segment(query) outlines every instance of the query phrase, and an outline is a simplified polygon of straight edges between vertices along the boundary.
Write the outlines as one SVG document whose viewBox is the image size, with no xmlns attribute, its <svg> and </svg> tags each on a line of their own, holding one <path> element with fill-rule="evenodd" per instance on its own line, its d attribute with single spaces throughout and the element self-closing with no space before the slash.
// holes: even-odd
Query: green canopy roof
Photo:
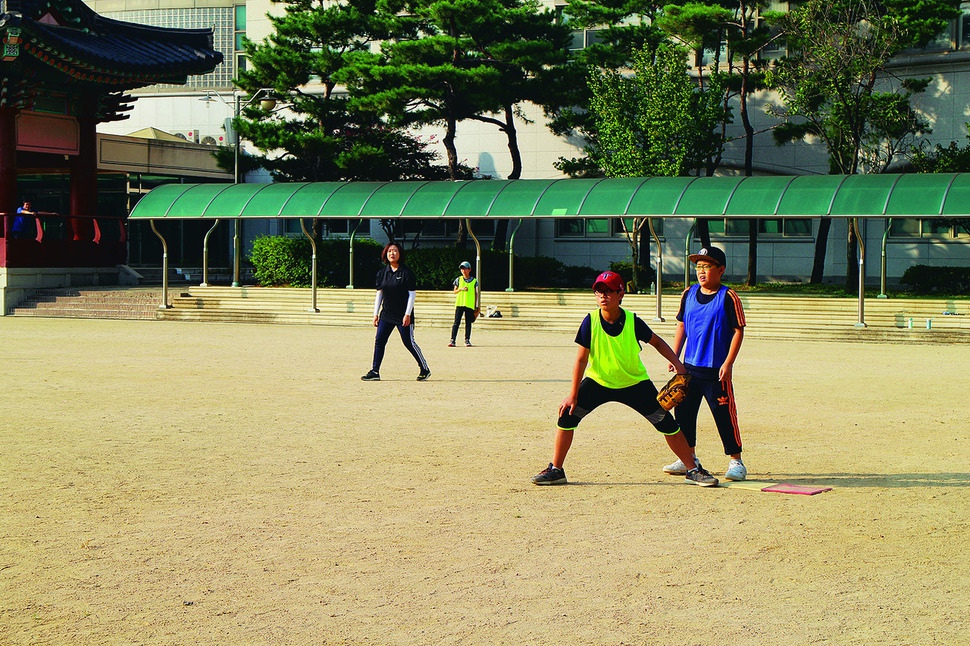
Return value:
<svg viewBox="0 0 970 646">
<path fill-rule="evenodd" d="M 528 180 L 481 180 L 477 181 L 242 184 L 172 184 L 160 186 L 143 197 L 131 212 L 131 219 L 295 218 L 418 218 L 619 217 L 628 216 L 760 218 L 793 217 L 970 217 L 970 173 L 936 174 L 812 176 L 706 177 Z"/>
</svg>

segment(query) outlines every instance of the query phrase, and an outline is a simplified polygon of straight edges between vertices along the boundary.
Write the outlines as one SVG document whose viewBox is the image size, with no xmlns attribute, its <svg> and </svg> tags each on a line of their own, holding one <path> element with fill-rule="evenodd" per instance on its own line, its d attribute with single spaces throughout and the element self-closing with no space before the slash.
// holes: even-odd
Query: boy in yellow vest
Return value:
<svg viewBox="0 0 970 646">
<path fill-rule="evenodd" d="M 575 429 L 586 415 L 602 404 L 615 401 L 624 404 L 637 411 L 665 436 L 668 446 L 688 466 L 685 482 L 707 487 L 718 485 L 718 480 L 694 462 L 691 450 L 675 419 L 657 403 L 657 392 L 639 356 L 642 342 L 649 344 L 682 375 L 687 370 L 666 342 L 658 336 L 635 314 L 620 307 L 624 292 L 624 282 L 617 273 L 606 271 L 599 275 L 592 286 L 600 308 L 585 317 L 576 336 L 576 342 L 579 346 L 573 370 L 571 391 L 560 406 L 557 432 L 555 437 L 553 463 L 531 479 L 535 485 L 556 485 L 568 483 L 562 466 L 572 442 Z"/>
<path fill-rule="evenodd" d="M 465 321 L 465 347 L 471 347 L 471 332 L 472 324 L 480 311 L 480 292 L 477 279 L 471 277 L 471 264 L 464 260 L 459 267 L 461 274 L 454 282 L 454 291 L 456 295 L 455 308 L 455 316 L 448 347 L 455 347 L 458 330 L 463 316 Z"/>
</svg>

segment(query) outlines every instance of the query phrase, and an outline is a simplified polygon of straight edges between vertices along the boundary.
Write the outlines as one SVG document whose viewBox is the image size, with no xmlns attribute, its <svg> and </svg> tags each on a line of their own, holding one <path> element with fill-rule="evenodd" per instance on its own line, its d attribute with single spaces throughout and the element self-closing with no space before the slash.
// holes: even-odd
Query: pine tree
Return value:
<svg viewBox="0 0 970 646">
<path fill-rule="evenodd" d="M 269 16 L 274 32 L 264 43 L 245 42 L 249 69 L 240 73 L 237 83 L 244 90 L 255 92 L 262 88 L 271 88 L 283 105 L 280 112 L 270 113 L 261 108 L 258 102 L 246 107 L 242 116 L 235 124 L 241 136 L 269 155 L 260 162 L 278 179 L 285 181 L 332 181 L 365 180 L 384 181 L 400 179 L 439 178 L 446 176 L 444 169 L 433 164 L 437 156 L 423 143 L 403 130 L 387 124 L 377 112 L 364 110 L 352 104 L 348 95 L 338 84 L 337 79 L 354 53 L 367 52 L 376 43 L 388 37 L 396 27 L 396 18 L 379 10 L 377 0 L 347 0 L 337 3 L 298 0 L 286 3 L 284 16 Z"/>
</svg>

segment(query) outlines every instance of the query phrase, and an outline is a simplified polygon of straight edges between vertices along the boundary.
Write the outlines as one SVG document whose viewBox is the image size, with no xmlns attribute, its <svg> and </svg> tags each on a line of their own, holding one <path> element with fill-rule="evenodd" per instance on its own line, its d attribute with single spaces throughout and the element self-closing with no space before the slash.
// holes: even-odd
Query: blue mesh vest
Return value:
<svg viewBox="0 0 970 646">
<path fill-rule="evenodd" d="M 720 368 L 727 356 L 733 334 L 733 330 L 727 328 L 725 318 L 725 298 L 729 288 L 722 285 L 709 303 L 700 304 L 696 298 L 701 286 L 695 284 L 690 289 L 685 299 L 683 319 L 686 337 L 686 345 L 683 361 L 697 367 Z"/>
</svg>

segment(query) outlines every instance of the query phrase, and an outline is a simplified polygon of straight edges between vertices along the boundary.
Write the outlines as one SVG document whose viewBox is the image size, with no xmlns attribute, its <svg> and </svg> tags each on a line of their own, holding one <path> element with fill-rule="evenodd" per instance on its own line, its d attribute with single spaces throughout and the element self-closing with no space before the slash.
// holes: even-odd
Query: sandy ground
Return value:
<svg viewBox="0 0 970 646">
<path fill-rule="evenodd" d="M 536 488 L 528 479 L 549 462 L 556 408 L 566 392 L 574 348 L 571 335 L 490 331 L 481 323 L 474 348 L 445 348 L 447 330 L 418 329 L 417 336 L 434 370 L 430 382 L 416 383 L 417 368 L 394 337 L 378 384 L 359 381 L 369 364 L 374 329 L 152 322 L 40 320 L 0 318 L 4 384 L 0 410 L 0 644 L 703 644 L 964 644 L 970 639 L 970 552 L 962 542 L 970 531 L 969 347 L 771 342 L 748 339 L 736 370 L 736 389 L 751 479 L 833 487 L 816 496 L 689 486 L 659 470 L 673 458 L 659 435 L 628 410 L 608 405 L 583 422 L 566 465 L 570 486 Z M 708 413 L 702 410 L 699 454 L 717 474 L 727 466 Z M 643 358 L 654 377 L 666 376 L 663 361 L 648 347 Z"/>
</svg>

